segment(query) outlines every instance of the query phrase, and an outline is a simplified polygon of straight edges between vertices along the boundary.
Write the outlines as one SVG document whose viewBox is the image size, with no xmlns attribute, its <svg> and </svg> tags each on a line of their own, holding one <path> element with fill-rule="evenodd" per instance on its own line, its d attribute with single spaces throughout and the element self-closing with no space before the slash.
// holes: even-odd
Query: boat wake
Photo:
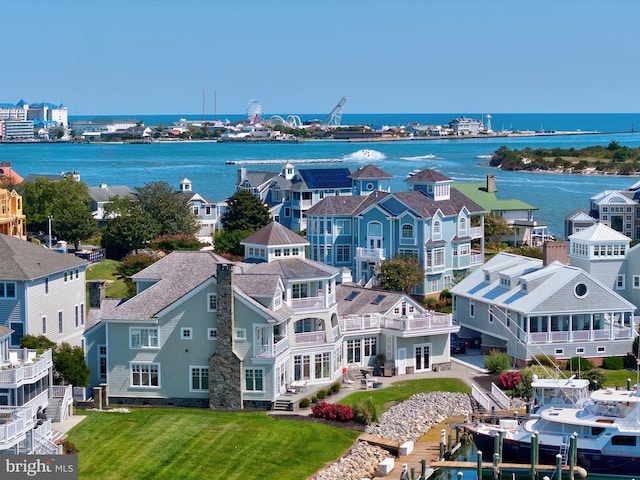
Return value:
<svg viewBox="0 0 640 480">
<path fill-rule="evenodd" d="M 415 156 L 405 157 L 401 157 L 399 158 L 403 160 L 414 161 L 426 160 L 433 159 L 437 159 L 436 155 L 432 154 L 425 154 L 427 155 Z"/>
<path fill-rule="evenodd" d="M 352 153 L 344 156 L 343 159 L 345 161 L 362 162 L 369 161 L 377 161 L 384 160 L 387 156 L 381 152 L 374 150 L 366 149 L 362 149 Z"/>
</svg>

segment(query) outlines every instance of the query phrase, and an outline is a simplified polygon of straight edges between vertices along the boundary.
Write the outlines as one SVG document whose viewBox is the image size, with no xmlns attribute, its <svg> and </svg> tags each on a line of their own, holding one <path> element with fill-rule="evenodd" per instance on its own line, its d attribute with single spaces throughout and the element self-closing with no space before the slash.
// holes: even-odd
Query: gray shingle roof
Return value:
<svg viewBox="0 0 640 480">
<path fill-rule="evenodd" d="M 405 179 L 405 182 L 410 183 L 435 182 L 450 181 L 453 180 L 432 169 L 425 169 Z"/>
<path fill-rule="evenodd" d="M 259 296 L 274 295 L 280 282 L 280 276 L 273 274 L 242 274 L 234 276 L 235 281 L 235 285 L 251 296 Z"/>
<path fill-rule="evenodd" d="M 350 175 L 349 178 L 356 179 L 390 179 L 394 176 L 377 167 L 370 164 L 365 166 L 361 167 Z"/>
<path fill-rule="evenodd" d="M 96 202 L 106 202 L 110 200 L 116 196 L 125 197 L 132 197 L 134 194 L 133 190 L 127 186 L 123 185 L 117 185 L 113 186 L 108 186 L 104 188 L 100 187 L 88 187 L 88 193 L 91 199 Z"/>
<path fill-rule="evenodd" d="M 387 312 L 404 298 L 410 301 L 410 297 L 408 297 L 402 293 L 369 289 L 357 286 L 353 284 L 348 285 L 342 284 L 337 286 L 336 291 L 336 297 L 338 313 L 340 316 L 378 313 L 383 314 Z M 420 312 L 422 309 L 417 303 L 413 303 Z"/>
<path fill-rule="evenodd" d="M 405 204 L 416 213 L 425 218 L 431 218 L 439 210 L 446 216 L 458 215 L 465 206 L 470 213 L 478 213 L 486 211 L 482 207 L 465 196 L 456 190 L 452 188 L 449 200 L 440 200 L 436 201 L 421 191 L 400 192 L 391 194 L 396 198 Z M 384 209 L 384 204 L 380 206 Z"/>
<path fill-rule="evenodd" d="M 249 244 L 271 246 L 298 245 L 308 245 L 310 242 L 304 238 L 277 222 L 273 222 L 253 233 L 240 242 L 241 245 L 245 245 Z"/>
<path fill-rule="evenodd" d="M 323 264 L 323 263 L 307 259 L 288 259 L 276 260 L 269 263 L 264 262 L 253 265 L 245 263 L 241 264 L 242 271 L 245 273 L 256 274 L 271 274 L 280 276 L 284 281 L 289 280 L 299 279 L 326 278 L 337 274 L 340 270 L 334 267 Z"/>
<path fill-rule="evenodd" d="M 327 215 L 331 216 L 336 215 L 354 215 L 376 202 L 389 195 L 389 193 L 376 191 L 367 196 L 332 196 L 326 197 L 307 211 L 307 215 Z"/>
<path fill-rule="evenodd" d="M 0 325 L 0 339 L 7 336 L 11 334 L 12 330 L 12 329 L 2 325 Z"/>
<path fill-rule="evenodd" d="M 31 280 L 87 264 L 87 262 L 73 255 L 59 253 L 20 239 L 0 234 L 0 279 L 13 280 Z"/>
</svg>

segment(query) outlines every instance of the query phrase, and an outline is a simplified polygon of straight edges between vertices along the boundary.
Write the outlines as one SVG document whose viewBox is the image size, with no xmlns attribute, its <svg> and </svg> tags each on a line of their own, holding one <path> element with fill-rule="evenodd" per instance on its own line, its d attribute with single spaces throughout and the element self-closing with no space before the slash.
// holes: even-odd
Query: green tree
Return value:
<svg viewBox="0 0 640 480">
<path fill-rule="evenodd" d="M 379 285 L 383 288 L 389 290 L 402 291 L 409 294 L 412 289 L 420 285 L 424 280 L 425 272 L 415 257 L 399 255 L 391 259 L 382 262 L 376 275 Z"/>
<path fill-rule="evenodd" d="M 56 343 L 51 340 L 47 337 L 43 335 L 37 336 L 28 334 L 20 338 L 20 347 L 30 349 L 37 350 L 39 354 L 43 353 L 46 350 L 55 348 Z"/>
<path fill-rule="evenodd" d="M 505 219 L 497 215 L 487 214 L 484 218 L 484 234 L 485 238 L 493 242 L 499 242 L 501 237 L 505 235 L 512 235 L 513 231 Z"/>
<path fill-rule="evenodd" d="M 59 381 L 63 384 L 69 384 L 81 387 L 87 387 L 91 371 L 87 365 L 83 349 L 79 346 L 72 346 L 65 342 L 60 345 L 55 347 L 53 351 L 53 360 L 55 373 Z"/>
<path fill-rule="evenodd" d="M 102 232 L 102 236 L 101 243 L 102 247 L 107 249 L 107 254 L 109 258 L 120 259 L 129 253 L 133 251 L 137 254 L 138 250 L 157 237 L 160 231 L 160 227 L 154 218 L 150 213 L 143 211 L 138 203 L 132 202 L 127 213 L 118 216 L 109 220 Z"/>
<path fill-rule="evenodd" d="M 233 232 L 238 230 L 251 231 L 255 231 L 265 226 L 270 222 L 270 218 L 268 209 L 262 201 L 246 190 L 241 190 L 236 192 L 228 199 L 226 212 L 223 215 L 221 220 L 224 230 L 228 232 Z"/>
<path fill-rule="evenodd" d="M 51 181 L 45 178 L 39 178 L 34 182 L 25 183 L 23 194 L 24 212 L 27 217 L 27 226 L 30 231 L 46 231 L 48 227 L 48 217 L 52 215 L 52 233 L 78 247 L 79 242 L 94 235 L 97 230 L 97 223 L 93 217 L 91 210 L 91 202 L 86 184 L 75 180 L 71 174 L 57 181 Z"/>
<path fill-rule="evenodd" d="M 149 254 L 136 254 L 132 255 L 128 255 L 122 259 L 121 263 L 115 268 L 115 276 L 119 279 L 124 281 L 127 289 L 128 298 L 133 297 L 136 293 L 136 286 L 131 279 L 132 276 L 156 262 L 159 259 Z"/>
<path fill-rule="evenodd" d="M 189 235 L 194 235 L 198 230 L 197 218 L 193 213 L 189 204 L 189 196 L 183 195 L 172 187 L 165 181 L 148 182 L 144 187 L 136 187 L 135 195 L 142 210 L 150 215 L 159 225 L 159 235 L 172 235 L 176 234 Z"/>
<path fill-rule="evenodd" d="M 252 230 L 238 230 L 230 232 L 223 230 L 215 233 L 214 240 L 215 252 L 220 254 L 227 253 L 239 257 L 244 257 L 244 248 L 240 244 L 241 241 L 252 233 Z"/>
</svg>

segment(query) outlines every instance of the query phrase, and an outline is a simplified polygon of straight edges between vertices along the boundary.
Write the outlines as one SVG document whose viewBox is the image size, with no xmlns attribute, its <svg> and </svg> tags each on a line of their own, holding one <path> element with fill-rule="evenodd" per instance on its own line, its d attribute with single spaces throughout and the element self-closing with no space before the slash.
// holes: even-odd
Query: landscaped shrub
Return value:
<svg viewBox="0 0 640 480">
<path fill-rule="evenodd" d="M 623 362 L 624 368 L 629 369 L 635 369 L 637 366 L 637 358 L 631 353 L 627 353 L 623 359 Z"/>
<path fill-rule="evenodd" d="M 586 379 L 590 381 L 590 390 L 596 390 L 604 386 L 607 380 L 607 376 L 604 370 L 597 368 L 595 368 L 581 374 L 582 378 Z"/>
<path fill-rule="evenodd" d="M 594 363 L 588 359 L 576 356 L 567 361 L 565 368 L 565 370 L 572 371 L 581 371 L 585 372 L 590 370 L 594 368 Z"/>
<path fill-rule="evenodd" d="M 485 367 L 490 374 L 500 374 L 506 371 L 510 368 L 511 361 L 511 357 L 507 353 L 496 350 L 492 350 L 489 355 L 484 355 L 484 363 Z"/>
<path fill-rule="evenodd" d="M 311 399 L 311 403 L 315 404 L 316 403 L 318 402 L 318 398 L 317 395 L 312 395 Z"/>
<path fill-rule="evenodd" d="M 621 370 L 623 367 L 624 361 L 622 357 L 611 356 L 604 358 L 602 364 L 602 368 L 608 370 Z"/>
<path fill-rule="evenodd" d="M 521 375 L 519 371 L 510 371 L 503 373 L 500 377 L 500 385 L 503 390 L 513 390 L 518 386 L 521 381 Z"/>
<path fill-rule="evenodd" d="M 206 245 L 202 243 L 194 236 L 182 235 L 165 235 L 159 237 L 151 243 L 152 248 L 161 250 L 166 253 L 169 253 L 173 251 L 197 251 Z"/>
<path fill-rule="evenodd" d="M 353 419 L 353 412 L 350 406 L 330 403 L 322 401 L 312 406 L 312 416 L 314 417 L 345 422 Z"/>
<path fill-rule="evenodd" d="M 532 389 L 531 384 L 533 380 L 533 375 L 536 375 L 539 379 L 548 378 L 550 373 L 541 366 L 537 365 L 522 369 L 520 372 L 520 383 L 516 387 L 514 392 L 515 396 L 527 399 L 532 398 Z"/>
<path fill-rule="evenodd" d="M 299 401 L 299 407 L 302 408 L 308 408 L 311 403 L 311 400 L 308 398 L 304 398 Z"/>
<path fill-rule="evenodd" d="M 330 386 L 329 391 L 333 393 L 337 393 L 340 391 L 341 387 L 341 386 L 340 382 L 335 382 Z"/>
<path fill-rule="evenodd" d="M 379 413 L 377 408 L 371 397 L 363 401 L 359 402 L 355 404 L 353 409 L 354 419 L 358 422 L 366 425 L 377 422 L 379 419 Z"/>
<path fill-rule="evenodd" d="M 318 399 L 321 400 L 325 399 L 327 396 L 327 390 L 321 389 L 323 390 L 319 390 L 316 394 Z"/>
<path fill-rule="evenodd" d="M 541 354 L 532 356 L 531 363 L 532 366 L 538 365 L 540 366 L 549 367 L 555 369 L 558 365 L 554 356 Z"/>
</svg>

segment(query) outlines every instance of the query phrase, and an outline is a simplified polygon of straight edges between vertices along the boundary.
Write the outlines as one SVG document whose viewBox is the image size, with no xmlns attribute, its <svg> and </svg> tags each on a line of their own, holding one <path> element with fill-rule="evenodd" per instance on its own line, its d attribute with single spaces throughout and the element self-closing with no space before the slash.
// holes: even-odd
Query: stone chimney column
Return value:
<svg viewBox="0 0 640 480">
<path fill-rule="evenodd" d="M 217 264 L 217 335 L 216 350 L 209 360 L 209 402 L 210 408 L 218 410 L 239 410 L 243 408 L 242 387 L 242 360 L 235 354 L 233 346 L 235 323 L 234 313 L 233 264 Z"/>
</svg>

